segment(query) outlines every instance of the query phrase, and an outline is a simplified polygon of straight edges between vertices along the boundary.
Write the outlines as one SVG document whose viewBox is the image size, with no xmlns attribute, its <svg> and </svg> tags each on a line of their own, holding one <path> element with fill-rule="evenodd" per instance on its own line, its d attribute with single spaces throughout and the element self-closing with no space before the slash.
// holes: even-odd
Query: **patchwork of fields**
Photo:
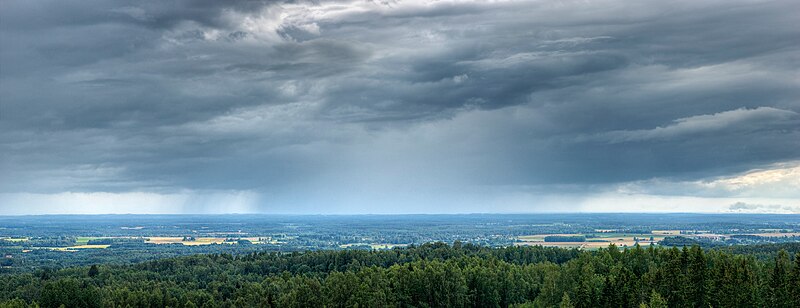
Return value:
<svg viewBox="0 0 800 308">
<path fill-rule="evenodd" d="M 338 246 L 341 248 L 347 248 L 364 246 L 368 246 L 372 249 L 380 250 L 381 249 L 391 249 L 397 247 L 405 247 L 409 245 L 407 244 L 400 244 L 378 243 L 350 243 L 348 244 L 342 244 Z"/>
<path fill-rule="evenodd" d="M 72 252 L 81 249 L 104 249 L 110 247 L 110 245 L 74 245 L 76 246 L 62 247 L 53 247 L 47 249 L 57 251 Z"/>
<path fill-rule="evenodd" d="M 76 237 L 74 245 L 51 247 L 44 246 L 30 247 L 33 249 L 45 249 L 54 251 L 73 252 L 82 249 L 102 249 L 109 248 L 112 244 L 89 244 L 93 241 L 129 239 L 134 240 L 138 239 L 142 240 L 147 244 L 181 244 L 187 246 L 207 245 L 216 244 L 238 244 L 242 241 L 246 241 L 253 244 L 270 244 L 277 245 L 282 243 L 282 242 L 266 237 L 222 238 L 224 237 L 200 237 L 196 238 L 192 237 Z M 18 238 L 0 237 L 0 240 L 10 242 L 21 244 L 30 241 L 30 238 Z M 27 252 L 31 251 L 30 248 Z"/>
<path fill-rule="evenodd" d="M 522 236 L 518 237 L 519 241 L 515 245 L 522 246 L 529 246 L 538 245 L 552 247 L 574 248 L 585 249 L 596 249 L 606 247 L 611 244 L 621 247 L 629 247 L 638 244 L 643 246 L 652 244 L 656 245 L 658 241 L 663 240 L 667 235 L 650 234 L 612 233 L 600 233 L 596 234 L 539 234 Z M 566 238 L 570 237 L 581 238 L 585 238 L 585 241 L 546 241 L 545 238 L 553 236 Z"/>
</svg>

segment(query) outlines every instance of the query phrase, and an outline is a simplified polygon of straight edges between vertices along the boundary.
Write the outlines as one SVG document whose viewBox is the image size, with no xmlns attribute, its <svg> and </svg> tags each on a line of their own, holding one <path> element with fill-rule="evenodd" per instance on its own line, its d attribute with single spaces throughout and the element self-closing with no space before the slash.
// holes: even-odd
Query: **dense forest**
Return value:
<svg viewBox="0 0 800 308">
<path fill-rule="evenodd" d="M 698 246 L 679 248 L 634 247 L 623 250 L 613 246 L 596 251 L 539 247 L 490 248 L 456 242 L 452 245 L 435 243 L 383 251 L 312 251 L 300 253 L 261 252 L 237 256 L 225 254 L 198 255 L 158 260 L 129 265 L 98 265 L 4 275 L 0 281 L 0 307 L 208 307 L 609 307 L 797 307 L 800 302 L 800 253 L 773 252 L 769 259 L 723 250 L 704 250 Z M 768 251 L 770 247 L 761 247 L 760 252 Z"/>
</svg>

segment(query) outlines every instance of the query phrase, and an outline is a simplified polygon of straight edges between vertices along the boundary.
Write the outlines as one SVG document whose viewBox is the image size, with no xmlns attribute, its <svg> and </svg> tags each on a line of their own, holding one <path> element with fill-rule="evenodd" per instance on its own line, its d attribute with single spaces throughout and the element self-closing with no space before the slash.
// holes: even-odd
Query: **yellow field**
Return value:
<svg viewBox="0 0 800 308">
<path fill-rule="evenodd" d="M 681 230 L 652 230 L 651 232 L 652 234 L 665 235 L 677 235 L 681 234 Z"/>
<path fill-rule="evenodd" d="M 726 235 L 710 233 L 707 233 L 703 234 L 693 234 L 681 235 L 690 238 L 708 238 L 712 239 L 723 238 L 727 238 L 731 235 Z"/>
<path fill-rule="evenodd" d="M 111 245 L 75 245 L 77 246 L 63 247 L 59 247 L 51 248 L 51 250 L 58 251 L 75 251 L 79 249 L 104 249 L 109 247 Z"/>
<path fill-rule="evenodd" d="M 529 241 L 536 242 L 540 241 L 543 242 L 545 237 L 550 236 L 584 236 L 584 234 L 538 234 L 534 235 L 528 235 L 520 236 L 517 238 L 523 241 Z"/>
<path fill-rule="evenodd" d="M 270 237 L 246 237 L 236 238 L 232 241 L 224 241 L 228 238 L 222 237 L 198 237 L 191 241 L 183 241 L 183 237 L 145 237 L 145 243 L 158 244 L 181 244 L 189 246 L 199 245 L 222 244 L 236 244 L 236 239 L 240 239 L 249 241 L 254 244 L 273 244 L 275 245 L 283 243 Z M 263 238 L 263 242 L 259 240 Z"/>
<path fill-rule="evenodd" d="M 517 238 L 522 241 L 515 244 L 521 246 L 530 246 L 539 245 L 549 247 L 576 248 L 583 249 L 595 249 L 607 247 L 611 244 L 621 247 L 633 247 L 636 243 L 634 237 L 639 238 L 638 242 L 640 246 L 646 246 L 664 239 L 665 235 L 641 234 L 629 234 L 607 233 L 595 234 L 596 237 L 587 237 L 585 242 L 545 242 L 544 239 L 547 236 L 586 236 L 586 234 L 541 234 L 521 236 Z M 654 237 L 651 242 L 650 237 Z"/>
<path fill-rule="evenodd" d="M 276 245 L 284 243 L 274 239 L 271 239 L 271 237 L 246 237 L 248 238 L 243 238 L 241 239 L 247 240 L 254 244 L 271 244 Z M 259 240 L 259 239 L 263 239 L 264 240 Z"/>
<path fill-rule="evenodd" d="M 200 237 L 190 241 L 183 241 L 183 237 L 149 237 L 145 239 L 145 243 L 160 244 L 181 244 L 189 246 L 198 245 L 221 244 L 235 244 L 236 240 L 227 242 L 225 237 Z M 278 240 L 263 241 L 259 241 L 259 237 L 243 237 L 242 240 L 247 240 L 254 244 L 279 244 Z M 266 239 L 269 237 L 261 237 Z"/>
<path fill-rule="evenodd" d="M 612 244 L 616 245 L 618 247 L 631 247 L 635 246 L 636 242 L 634 241 L 611 241 L 607 242 L 523 242 L 515 243 L 519 246 L 534 246 L 538 245 L 546 247 L 576 248 L 583 249 L 594 249 L 605 248 Z M 649 241 L 639 241 L 639 246 L 647 246 L 652 243 Z M 651 242 L 654 244 L 657 242 Z"/>
<path fill-rule="evenodd" d="M 338 246 L 341 248 L 347 248 L 355 246 L 369 246 L 373 249 L 377 250 L 382 249 L 391 249 L 395 247 L 405 247 L 409 245 L 407 244 L 399 244 L 377 243 L 350 243 L 348 244 L 342 244 Z"/>
<path fill-rule="evenodd" d="M 582 248 L 587 243 L 573 242 L 519 242 L 514 245 L 521 246 L 538 246 L 551 247 L 572 248 Z"/>
<path fill-rule="evenodd" d="M 369 245 L 373 248 L 371 249 L 391 249 L 397 247 L 405 247 L 409 245 L 407 244 L 371 244 Z"/>
<path fill-rule="evenodd" d="M 192 241 L 183 241 L 183 237 L 150 237 L 145 239 L 146 243 L 159 244 L 181 244 L 189 246 L 194 245 L 199 245 L 220 244 L 224 243 L 226 238 L 213 238 L 209 237 L 205 238 L 196 238 Z"/>
<path fill-rule="evenodd" d="M 764 237 L 785 237 L 800 236 L 800 232 L 789 232 L 785 233 L 775 232 L 768 232 L 770 233 L 765 233 L 749 234 L 752 235 Z"/>
</svg>

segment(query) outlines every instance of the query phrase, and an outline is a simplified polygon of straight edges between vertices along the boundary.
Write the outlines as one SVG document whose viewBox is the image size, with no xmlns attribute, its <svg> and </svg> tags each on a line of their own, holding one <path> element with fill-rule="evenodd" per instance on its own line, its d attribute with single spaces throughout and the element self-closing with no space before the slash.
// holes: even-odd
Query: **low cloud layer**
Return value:
<svg viewBox="0 0 800 308">
<path fill-rule="evenodd" d="M 715 135 L 720 132 L 735 132 L 748 133 L 760 130 L 781 128 L 790 129 L 800 125 L 800 115 L 796 112 L 767 107 L 759 107 L 755 109 L 741 109 L 726 111 L 714 114 L 693 116 L 674 120 L 671 124 L 650 129 L 625 131 L 614 131 L 601 134 L 600 138 L 612 143 L 675 139 L 689 136 L 704 135 Z"/>
<path fill-rule="evenodd" d="M 750 204 L 742 202 L 738 202 L 729 206 L 729 210 L 732 212 L 741 213 L 770 213 L 793 214 L 800 214 L 800 206 L 788 206 L 776 204 L 771 204 L 767 205 L 761 204 Z"/>
<path fill-rule="evenodd" d="M 669 2 L 591 1 L 147 1 L 134 3 L 114 1 L 11 1 L 0 5 L 0 213 L 51 212 L 135 212 L 138 201 L 152 205 L 145 212 L 222 212 L 349 213 L 669 210 L 669 199 L 690 198 L 698 211 L 728 211 L 734 197 L 749 203 L 796 205 L 800 185 L 795 174 L 772 184 L 728 181 L 761 172 L 793 170 L 800 156 L 800 29 L 796 25 L 797 1 L 673 1 Z M 667 201 L 648 207 L 649 198 Z"/>
</svg>

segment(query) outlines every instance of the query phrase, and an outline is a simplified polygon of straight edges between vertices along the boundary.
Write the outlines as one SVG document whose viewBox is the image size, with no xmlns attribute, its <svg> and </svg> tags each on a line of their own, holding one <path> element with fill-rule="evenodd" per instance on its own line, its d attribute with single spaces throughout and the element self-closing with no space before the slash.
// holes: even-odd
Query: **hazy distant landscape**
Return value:
<svg viewBox="0 0 800 308">
<path fill-rule="evenodd" d="M 487 247 L 540 246 L 587 250 L 606 248 L 612 244 L 620 248 L 656 246 L 677 247 L 698 245 L 706 248 L 742 245 L 795 243 L 787 246 L 792 254 L 800 243 L 800 215 L 738 214 L 470 214 L 466 215 L 320 215 L 309 216 L 275 215 L 82 215 L 0 216 L 0 250 L 4 255 L 2 271 L 7 273 L 26 272 L 42 268 L 103 263 L 123 264 L 165 257 L 201 253 L 243 254 L 268 251 L 284 252 L 316 250 L 387 250 L 434 242 L 474 244 Z"/>
<path fill-rule="evenodd" d="M 96 307 L 126 305 L 145 307 L 314 307 L 331 306 L 408 307 L 592 307 L 596 306 L 649 307 L 727 307 L 740 306 L 791 307 L 800 297 L 800 215 L 731 214 L 529 214 L 292 216 L 288 215 L 64 215 L 0 217 L 0 251 L 3 255 L 0 277 L 0 305 L 7 307 L 45 306 Z"/>
<path fill-rule="evenodd" d="M 0 0 L 0 308 L 166 307 L 175 308 L 304 307 L 645 308 L 800 307 L 800 0 L 379 0 Z"/>
</svg>

